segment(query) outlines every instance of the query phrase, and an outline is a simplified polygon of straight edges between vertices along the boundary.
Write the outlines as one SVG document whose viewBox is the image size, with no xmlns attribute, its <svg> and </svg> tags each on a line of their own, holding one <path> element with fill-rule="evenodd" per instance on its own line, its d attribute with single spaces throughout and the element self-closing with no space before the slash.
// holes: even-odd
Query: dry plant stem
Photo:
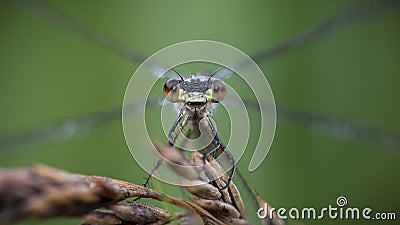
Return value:
<svg viewBox="0 0 400 225">
<path fill-rule="evenodd" d="M 23 218 L 45 218 L 61 216 L 79 216 L 83 218 L 85 225 L 142 224 L 196 224 L 233 225 L 250 224 L 243 201 L 238 190 L 232 181 L 227 188 L 221 190 L 226 184 L 228 176 L 218 162 L 210 156 L 204 164 L 203 155 L 195 151 L 191 152 L 192 159 L 185 157 L 183 153 L 164 145 L 160 145 L 156 148 L 165 158 L 166 163 L 190 185 L 181 186 L 194 195 L 189 199 L 179 199 L 142 186 L 119 180 L 105 177 L 76 174 L 42 165 L 37 165 L 22 169 L 0 170 L 0 224 L 7 224 Z M 186 210 L 182 213 L 169 211 L 152 205 L 134 201 L 126 201 L 126 199 L 135 197 L 150 198 L 172 204 Z M 265 224 L 282 225 L 282 221 L 276 218 L 264 221 Z M 265 202 L 259 195 L 259 206 L 263 206 Z"/>
<path fill-rule="evenodd" d="M 204 165 L 203 155 L 196 151 L 191 151 L 192 160 L 187 159 L 184 155 L 177 151 L 166 146 L 160 145 L 157 148 L 160 154 L 164 156 L 169 166 L 178 173 L 193 183 L 193 186 L 184 186 L 188 191 L 194 195 L 192 202 L 188 202 L 196 211 L 200 216 L 205 224 L 250 224 L 244 203 L 242 199 L 239 191 L 234 182 L 230 182 L 228 188 L 220 190 L 227 184 L 228 176 L 220 164 L 210 155 Z M 263 224 L 276 225 L 284 225 L 283 221 L 278 218 L 275 213 L 272 219 L 268 218 L 262 221 Z M 260 207 L 264 206 L 265 201 L 256 193 Z M 176 165 L 185 165 L 185 169 Z M 187 167 L 191 165 L 193 167 Z"/>
<path fill-rule="evenodd" d="M 243 218 L 247 219 L 247 215 L 244 203 L 242 200 L 241 196 L 239 191 L 233 181 L 229 184 L 229 188 L 226 190 L 229 190 L 229 193 L 232 198 L 232 201 L 239 211 L 243 217 Z M 209 160 L 211 165 L 218 170 L 218 172 L 223 174 L 223 180 L 228 180 L 228 175 L 225 173 L 223 173 L 223 168 L 219 165 L 217 161 L 211 157 Z"/>
<path fill-rule="evenodd" d="M 81 216 L 101 207 L 106 207 L 131 197 L 151 198 L 176 205 L 189 210 L 193 210 L 193 208 L 185 202 L 181 200 L 138 185 L 110 178 L 97 176 L 88 176 L 71 173 L 42 165 L 35 165 L 35 166 L 23 169 L 9 170 L 0 170 L 0 224 L 9 223 L 16 220 L 28 217 L 39 218 L 62 216 Z"/>
<path fill-rule="evenodd" d="M 203 159 L 203 155 L 196 151 L 191 151 L 192 160 L 187 159 L 182 153 L 169 147 L 162 145 L 156 146 L 158 151 L 166 160 L 167 165 L 171 167 L 174 171 L 189 180 L 194 186 L 185 186 L 183 187 L 195 196 L 191 200 L 191 204 L 196 211 L 200 216 L 205 224 L 250 224 L 245 209 L 243 201 L 236 187 L 232 181 L 227 189 L 220 189 L 226 185 L 228 177 L 226 173 L 216 160 L 211 157 L 204 163 Z M 184 167 L 178 165 L 180 165 L 186 166 Z"/>
</svg>

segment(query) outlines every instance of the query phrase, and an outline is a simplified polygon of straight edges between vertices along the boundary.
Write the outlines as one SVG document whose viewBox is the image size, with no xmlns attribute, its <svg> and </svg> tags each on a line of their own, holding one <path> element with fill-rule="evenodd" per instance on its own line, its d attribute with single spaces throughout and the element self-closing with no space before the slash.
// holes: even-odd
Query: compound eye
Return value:
<svg viewBox="0 0 400 225">
<path fill-rule="evenodd" d="M 180 80 L 178 80 L 174 78 L 170 79 L 164 84 L 164 95 L 167 99 L 167 100 L 171 102 L 175 102 L 179 101 L 179 86 Z"/>
<path fill-rule="evenodd" d="M 222 101 L 225 97 L 227 93 L 226 86 L 224 82 L 218 79 L 214 79 L 212 82 L 212 94 L 213 100 L 214 102 L 218 102 Z"/>
</svg>

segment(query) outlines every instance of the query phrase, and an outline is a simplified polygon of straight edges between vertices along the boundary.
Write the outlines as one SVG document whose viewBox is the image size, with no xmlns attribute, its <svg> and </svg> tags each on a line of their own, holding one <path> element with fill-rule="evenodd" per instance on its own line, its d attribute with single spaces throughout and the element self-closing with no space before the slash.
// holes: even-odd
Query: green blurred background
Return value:
<svg viewBox="0 0 400 225">
<path fill-rule="evenodd" d="M 400 217 L 399 198 L 400 147 L 397 141 L 385 141 L 384 136 L 400 132 L 400 66 L 398 62 L 400 55 L 400 12 L 398 6 L 389 8 L 346 29 L 332 32 L 320 40 L 314 40 L 308 45 L 258 63 L 270 82 L 278 108 L 278 120 L 275 140 L 267 158 L 259 169 L 252 173 L 245 173 L 248 182 L 274 207 L 312 207 L 318 208 L 336 205 L 337 196 L 346 196 L 349 206 L 363 208 L 369 206 L 376 212 L 394 212 Z M 60 24 L 42 16 L 46 11 L 37 13 L 32 6 L 0 2 L 0 141 L 0 167 L 18 167 L 41 163 L 80 173 L 107 176 L 142 184 L 146 175 L 134 161 L 125 143 L 119 115 L 112 120 L 102 119 L 93 126 L 82 126 L 73 118 L 99 118 L 99 112 L 121 108 L 125 89 L 131 76 L 140 62 L 133 62 L 69 29 L 67 24 Z M 318 0 L 296 1 L 255 1 L 251 2 L 209 1 L 58 1 L 44 1 L 74 19 L 113 36 L 145 55 L 149 55 L 166 46 L 186 40 L 205 39 L 220 41 L 235 46 L 250 55 L 281 42 L 303 30 L 340 13 L 352 6 L 364 2 L 359 0 L 323 1 Z M 376 224 L 378 221 L 334 220 L 290 220 L 287 224 Z M 317 115 L 306 121 L 299 119 L 296 115 L 280 114 L 279 107 Z M 81 219 L 58 219 L 43 222 L 31 221 L 20 223 L 35 224 L 77 224 Z M 353 124 L 365 124 L 364 129 L 379 128 L 376 135 L 352 133 Z M 61 130 L 53 129 L 54 136 L 36 131 L 54 124 L 64 124 Z M 248 164 L 240 162 L 238 167 L 245 172 Z M 224 116 L 223 112 L 213 120 L 221 120 Z M 379 221 L 388 225 L 397 221 Z M 20 137 L 26 132 L 31 132 L 30 136 Z M 78 125 L 79 130 L 74 131 L 74 122 Z M 327 122 L 317 122 L 322 116 Z"/>
</svg>

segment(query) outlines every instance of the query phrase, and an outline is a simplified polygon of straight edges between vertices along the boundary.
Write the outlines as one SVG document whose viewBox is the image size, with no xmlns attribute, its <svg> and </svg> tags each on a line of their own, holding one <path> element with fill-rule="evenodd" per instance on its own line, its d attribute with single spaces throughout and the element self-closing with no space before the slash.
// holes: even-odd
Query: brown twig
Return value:
<svg viewBox="0 0 400 225">
<path fill-rule="evenodd" d="M 250 224 L 243 201 L 238 190 L 232 181 L 227 189 L 220 189 L 226 185 L 227 176 L 216 160 L 210 159 L 204 164 L 201 154 L 195 151 L 191 153 L 192 159 L 187 158 L 180 152 L 160 144 L 157 149 L 165 158 L 166 162 L 175 172 L 188 181 L 183 187 L 193 195 L 190 199 L 182 199 L 173 197 L 142 186 L 123 181 L 105 177 L 76 174 L 42 165 L 36 165 L 22 169 L 0 170 L 0 224 L 7 224 L 25 218 L 46 218 L 62 216 L 77 216 L 82 217 L 85 225 L 96 224 L 104 225 L 119 224 L 166 224 L 174 221 L 178 224 Z M 185 210 L 184 213 L 174 212 L 141 202 L 125 200 L 132 197 L 150 198 L 177 206 Z M 185 170 L 178 166 L 184 164 Z"/>
<path fill-rule="evenodd" d="M 125 205 L 115 204 L 131 197 L 152 198 L 161 201 L 167 202 L 190 210 L 193 208 L 185 202 L 181 200 L 138 185 L 110 178 L 97 176 L 88 176 L 72 173 L 42 165 L 36 165 L 25 169 L 9 170 L 0 170 L 0 224 L 6 224 L 27 217 L 41 218 L 63 216 L 81 216 L 90 213 L 94 210 L 103 207 L 108 207 L 115 212 L 121 212 L 114 209 L 122 209 Z M 147 216 L 154 219 L 158 208 L 149 205 L 146 211 L 152 213 Z M 159 210 L 159 215 L 163 214 L 163 218 L 173 219 L 169 213 Z M 145 206 L 132 203 L 130 206 L 135 205 L 138 212 L 143 210 Z M 119 218 L 121 214 L 116 213 Z M 135 213 L 134 209 L 131 213 Z"/>
</svg>

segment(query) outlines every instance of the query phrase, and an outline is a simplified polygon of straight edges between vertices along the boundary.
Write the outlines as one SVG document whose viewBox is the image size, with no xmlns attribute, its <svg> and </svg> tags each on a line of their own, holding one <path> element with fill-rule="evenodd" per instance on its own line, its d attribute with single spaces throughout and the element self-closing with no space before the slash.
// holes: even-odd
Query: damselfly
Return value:
<svg viewBox="0 0 400 225">
<path fill-rule="evenodd" d="M 225 84 L 222 80 L 213 77 L 217 72 L 222 70 L 218 70 L 209 77 L 205 74 L 191 75 L 183 77 L 176 72 L 180 79 L 172 78 L 167 81 L 164 85 L 164 95 L 169 102 L 175 103 L 179 113 L 177 118 L 170 130 L 168 136 L 169 147 L 185 148 L 177 144 L 178 137 L 182 135 L 187 138 L 197 137 L 201 134 L 200 127 L 202 125 L 204 131 L 211 137 L 211 141 L 209 142 L 200 149 L 195 149 L 203 152 L 203 161 L 205 162 L 211 153 L 224 153 L 232 165 L 228 180 L 222 189 L 227 188 L 233 177 L 235 169 L 235 160 L 231 154 L 222 143 L 216 130 L 210 118 L 214 111 L 215 105 L 224 99 L 227 93 L 227 89 Z M 155 167 L 149 175 L 145 183 L 146 187 L 155 170 L 161 165 L 163 159 L 160 159 Z M 187 126 L 189 128 L 184 131 Z"/>
<path fill-rule="evenodd" d="M 300 182 L 319 185 L 319 190 L 335 186 L 339 181 L 330 181 L 319 175 L 302 177 L 314 168 L 320 168 L 316 172 L 330 173 L 333 164 L 332 157 L 341 161 L 345 158 L 360 158 L 360 154 L 377 152 L 376 157 L 394 158 L 389 149 L 399 149 L 400 140 L 395 118 L 396 106 L 393 96 L 397 96 L 394 87 L 397 68 L 392 59 L 396 58 L 396 26 L 398 12 L 397 1 L 363 1 L 348 11 L 343 3 L 326 6 L 317 1 L 304 9 L 300 7 L 284 7 L 270 2 L 247 9 L 254 17 L 245 16 L 245 20 L 236 13 L 245 8 L 241 5 L 233 10 L 222 11 L 214 5 L 201 8 L 201 12 L 217 9 L 217 13 L 211 13 L 207 17 L 193 16 L 192 5 L 174 5 L 169 2 L 161 7 L 146 6 L 147 12 L 138 4 L 117 7 L 99 4 L 88 14 L 70 4 L 46 4 L 40 1 L 30 1 L 28 6 L 22 1 L 3 1 L 14 4 L 19 11 L 8 5 L 2 4 L 3 15 L 8 22 L 3 31 L 3 106 L 3 128 L 0 143 L 2 154 L 2 165 L 19 165 L 23 163 L 38 161 L 56 164 L 60 155 L 66 160 L 63 166 L 104 174 L 127 172 L 123 177 L 132 178 L 131 160 L 124 151 L 114 151 L 126 145 L 117 146 L 116 140 L 122 137 L 120 124 L 102 129 L 112 121 L 116 124 L 120 117 L 121 90 L 126 86 L 126 77 L 122 76 L 132 71 L 132 62 L 140 62 L 145 58 L 135 53 L 133 46 L 147 53 L 178 40 L 185 40 L 202 37 L 243 44 L 254 60 L 261 65 L 272 69 L 276 92 L 282 100 L 278 106 L 278 114 L 281 122 L 280 139 L 276 146 L 280 161 L 271 169 L 280 171 L 281 175 L 301 176 L 302 180 L 280 179 L 279 186 L 288 187 L 298 186 Z M 242 21 L 247 21 L 236 26 L 245 29 L 238 35 L 231 35 L 230 31 L 221 33 L 221 28 Z M 169 17 L 178 19 L 149 20 L 149 15 L 160 15 L 177 9 L 180 13 L 170 13 Z M 392 164 L 380 159 L 384 164 L 381 173 L 390 173 Z M 336 174 L 347 174 L 348 167 L 334 168 Z M 255 176 L 261 184 L 252 185 L 258 188 L 268 186 L 262 183 L 265 179 Z M 192 24 L 192 19 L 203 21 L 200 27 Z M 26 35 L 26 28 L 35 30 L 34 35 Z M 153 99 L 150 105 L 159 106 L 159 99 Z M 29 74 L 32 79 L 28 84 L 23 76 Z M 218 21 L 216 30 L 209 21 Z M 172 23 L 176 29 L 165 31 Z M 368 195 L 368 189 L 356 196 Z M 133 40 L 127 45 L 119 40 Z M 375 196 L 375 201 L 381 201 L 382 196 Z M 396 186 L 387 180 L 387 186 Z M 307 171 L 300 166 L 309 165 Z M 281 187 L 283 197 L 287 194 Z M 292 200 L 304 201 L 301 197 Z M 377 82 L 376 73 L 381 74 Z M 98 86 L 105 80 L 106 85 Z M 113 54 L 120 56 L 119 61 Z"/>
</svg>

